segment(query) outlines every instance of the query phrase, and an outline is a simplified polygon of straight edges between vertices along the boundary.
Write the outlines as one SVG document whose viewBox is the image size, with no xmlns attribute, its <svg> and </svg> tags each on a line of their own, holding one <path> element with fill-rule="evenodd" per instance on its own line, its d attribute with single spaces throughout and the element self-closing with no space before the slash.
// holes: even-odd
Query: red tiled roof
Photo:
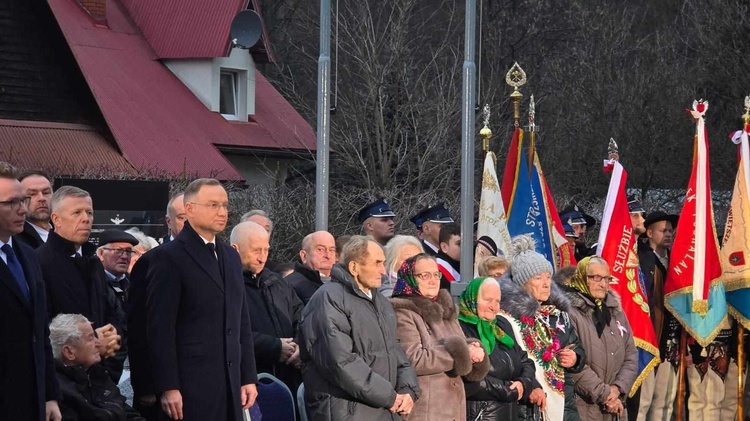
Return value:
<svg viewBox="0 0 750 421">
<path fill-rule="evenodd" d="M 22 168 L 41 168 L 54 174 L 67 175 L 79 175 L 87 173 L 104 174 L 135 174 L 135 170 L 103 136 L 90 126 L 78 124 L 38 122 L 10 120 L 0 120 L 0 159 Z"/>
<path fill-rule="evenodd" d="M 208 110 L 179 79 L 159 61 L 151 48 L 116 0 L 107 0 L 107 27 L 95 24 L 74 0 L 49 0 L 50 6 L 103 115 L 124 157 L 137 169 L 159 169 L 172 174 L 211 176 L 226 180 L 239 180 L 243 178 L 214 145 L 231 145 L 247 147 L 270 147 L 301 150 L 315 150 L 315 135 L 310 126 L 258 72 L 257 77 L 255 123 L 229 123 L 219 114 Z M 197 3 L 189 1 L 182 4 Z"/>
</svg>

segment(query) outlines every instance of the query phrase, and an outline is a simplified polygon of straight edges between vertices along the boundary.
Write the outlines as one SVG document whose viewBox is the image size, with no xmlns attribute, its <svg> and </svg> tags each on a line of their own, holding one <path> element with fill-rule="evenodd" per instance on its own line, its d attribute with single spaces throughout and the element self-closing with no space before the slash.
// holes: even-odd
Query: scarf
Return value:
<svg viewBox="0 0 750 421">
<path fill-rule="evenodd" d="M 571 279 L 569 286 L 576 291 L 595 303 L 592 319 L 598 335 L 601 338 L 604 329 L 611 321 L 611 315 L 608 307 L 604 305 L 602 299 L 594 299 L 591 295 L 590 288 L 588 282 L 588 268 L 591 258 L 596 256 L 588 256 L 581 260 L 578 264 L 575 272 Z"/>
<path fill-rule="evenodd" d="M 513 348 L 515 344 L 514 340 L 498 326 L 494 317 L 490 322 L 479 317 L 477 304 L 480 288 L 486 277 L 472 280 L 463 292 L 459 300 L 459 312 L 458 319 L 462 321 L 476 326 L 479 334 L 479 338 L 484 346 L 488 354 L 492 353 L 498 341 L 509 348 Z"/>
<path fill-rule="evenodd" d="M 396 283 L 393 290 L 392 296 L 423 296 L 423 295 L 419 288 L 419 285 L 414 272 L 416 263 L 419 258 L 423 259 L 426 258 L 422 253 L 405 260 L 398 271 Z M 436 301 L 437 299 L 437 295 L 431 300 Z"/>
</svg>

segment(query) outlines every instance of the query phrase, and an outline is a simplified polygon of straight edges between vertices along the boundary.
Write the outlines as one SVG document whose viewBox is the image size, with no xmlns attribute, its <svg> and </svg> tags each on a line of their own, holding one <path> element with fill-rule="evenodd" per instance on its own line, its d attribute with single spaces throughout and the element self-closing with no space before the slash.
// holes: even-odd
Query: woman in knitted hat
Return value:
<svg viewBox="0 0 750 421">
<path fill-rule="evenodd" d="M 638 356 L 630 326 L 621 306 L 619 296 L 608 287 L 612 279 L 607 261 L 598 256 L 589 256 L 579 262 L 573 275 L 568 282 L 561 283 L 564 292 L 573 304 L 569 314 L 588 357 L 588 362 L 582 371 L 573 375 L 575 386 L 577 406 L 582 420 L 587 421 L 613 420 L 617 418 L 627 419 L 623 403 L 638 375 Z"/>
<path fill-rule="evenodd" d="M 441 274 L 433 257 L 422 252 L 405 260 L 398 272 L 398 277 L 391 300 L 397 318 L 397 332 L 401 345 L 417 374 L 421 393 L 410 414 L 405 418 L 409 420 L 466 420 L 466 400 L 462 376 L 468 381 L 478 381 L 485 377 L 489 369 L 489 361 L 479 339 L 465 339 L 457 319 L 457 311 L 449 292 L 440 288 Z"/>
<path fill-rule="evenodd" d="M 534 378 L 535 372 L 534 362 L 529 358 L 514 335 L 510 323 L 505 319 L 497 316 L 500 304 L 501 292 L 498 282 L 492 277 L 474 279 L 463 292 L 459 300 L 459 322 L 463 331 L 467 338 L 478 338 L 489 355 L 491 370 L 482 382 L 466 383 L 467 407 L 467 420 L 481 419 L 486 421 L 501 420 L 517 420 L 519 415 L 519 400 L 529 401 L 530 395 L 544 407 L 544 393 Z"/>
<path fill-rule="evenodd" d="M 573 380 L 570 374 L 580 372 L 585 366 L 586 356 L 569 317 L 570 301 L 551 280 L 553 268 L 543 255 L 535 251 L 535 242 L 531 236 L 525 235 L 513 238 L 510 251 L 511 263 L 511 278 L 501 278 L 502 299 L 501 304 L 501 314 L 511 322 L 516 336 L 520 339 L 521 345 L 535 363 L 536 369 L 535 378 L 546 394 L 546 409 L 532 404 L 526 406 L 525 415 L 518 419 L 537 420 L 540 409 L 545 413 L 544 419 L 550 421 L 575 421 L 580 420 L 576 407 Z"/>
</svg>

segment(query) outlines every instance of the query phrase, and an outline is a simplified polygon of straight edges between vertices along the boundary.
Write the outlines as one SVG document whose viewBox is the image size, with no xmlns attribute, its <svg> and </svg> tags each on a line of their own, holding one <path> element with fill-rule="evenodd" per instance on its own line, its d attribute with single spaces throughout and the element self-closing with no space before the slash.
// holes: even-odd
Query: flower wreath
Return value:
<svg viewBox="0 0 750 421">
<path fill-rule="evenodd" d="M 522 316 L 519 321 L 520 327 L 520 332 L 526 346 L 528 353 L 534 356 L 537 363 L 543 371 L 548 384 L 554 389 L 563 393 L 565 387 L 564 370 L 554 355 L 561 349 L 561 344 L 557 332 L 562 330 L 560 326 L 550 327 L 549 318 L 551 315 L 560 316 L 560 312 L 556 307 L 549 305 L 544 305 L 537 313 L 535 317 L 527 316 Z"/>
</svg>

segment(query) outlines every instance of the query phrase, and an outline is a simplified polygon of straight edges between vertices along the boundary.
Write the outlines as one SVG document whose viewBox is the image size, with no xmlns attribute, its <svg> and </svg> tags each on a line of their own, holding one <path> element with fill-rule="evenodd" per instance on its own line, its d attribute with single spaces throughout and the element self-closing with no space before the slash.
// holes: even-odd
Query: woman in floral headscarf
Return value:
<svg viewBox="0 0 750 421">
<path fill-rule="evenodd" d="M 478 381 L 485 376 L 489 368 L 489 363 L 481 343 L 476 339 L 466 340 L 457 321 L 457 312 L 449 293 L 440 289 L 441 274 L 433 257 L 422 253 L 405 260 L 398 272 L 398 277 L 391 300 L 397 319 L 397 332 L 402 346 L 417 374 L 421 393 L 406 420 L 466 420 L 466 406 L 464 386 L 461 376 L 470 381 Z"/>
<path fill-rule="evenodd" d="M 540 405 L 544 406 L 544 394 L 539 385 L 534 379 L 535 371 L 534 363 L 520 346 L 513 333 L 510 323 L 503 318 L 498 318 L 501 293 L 498 282 L 492 277 L 474 279 L 467 287 L 459 299 L 459 323 L 466 337 L 480 339 L 490 358 L 490 371 L 483 381 L 471 383 L 467 382 L 465 386 L 467 397 L 467 420 L 481 419 L 486 421 L 499 420 L 514 421 L 518 419 L 519 410 L 518 401 L 524 400 L 528 402 L 531 395 L 540 400 Z"/>
<path fill-rule="evenodd" d="M 577 407 L 582 421 L 602 421 L 627 418 L 623 403 L 638 375 L 638 356 L 630 326 L 621 305 L 619 296 L 608 287 L 612 279 L 607 262 L 598 256 L 590 256 L 581 260 L 569 282 L 561 284 L 563 290 L 572 303 L 570 317 L 588 357 L 587 364 L 580 373 L 574 374 Z"/>
</svg>

